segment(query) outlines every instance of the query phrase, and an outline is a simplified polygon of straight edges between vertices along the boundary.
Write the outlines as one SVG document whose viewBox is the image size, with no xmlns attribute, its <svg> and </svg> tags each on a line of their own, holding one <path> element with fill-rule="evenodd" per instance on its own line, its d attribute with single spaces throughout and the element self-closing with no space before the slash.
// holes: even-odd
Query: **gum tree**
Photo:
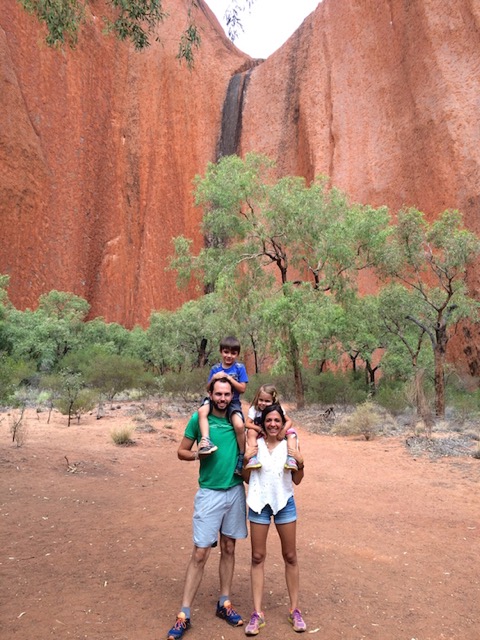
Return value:
<svg viewBox="0 0 480 640">
<path fill-rule="evenodd" d="M 252 282 L 260 270 L 262 274 L 260 299 L 268 300 L 270 309 L 284 309 L 269 316 L 273 347 L 278 346 L 276 355 L 285 361 L 293 374 L 298 407 L 304 405 L 304 389 L 301 364 L 308 353 L 302 352 L 295 326 L 300 325 L 300 316 L 313 299 L 306 294 L 313 292 L 318 300 L 328 294 L 340 299 L 348 290 L 355 289 L 357 270 L 371 266 L 387 233 L 388 215 L 386 210 L 350 204 L 344 194 L 335 189 L 328 189 L 325 178 L 318 178 L 309 187 L 303 178 L 289 176 L 277 179 L 273 162 L 264 156 L 252 153 L 242 159 L 236 156 L 223 157 L 217 164 L 209 164 L 205 176 L 196 178 L 196 204 L 204 208 L 202 230 L 209 244 L 195 256 L 190 251 L 191 241 L 181 236 L 174 240 L 176 254 L 172 266 L 183 280 L 193 276 L 209 290 L 215 290 L 220 282 L 237 283 L 241 281 Z M 242 290 L 247 296 L 250 286 Z"/>
<path fill-rule="evenodd" d="M 467 293 L 467 267 L 472 265 L 480 253 L 480 240 L 476 235 L 464 228 L 461 214 L 454 210 L 446 210 L 434 221 L 429 223 L 422 212 L 414 208 L 399 211 L 397 223 L 393 227 L 393 232 L 383 254 L 381 273 L 388 279 L 405 287 L 411 296 L 411 306 L 402 318 L 417 327 L 419 338 L 423 333 L 428 337 L 433 353 L 434 366 L 435 410 L 437 416 L 443 418 L 445 414 L 445 363 L 447 346 L 455 326 L 462 320 L 476 320 L 480 303 Z"/>
<path fill-rule="evenodd" d="M 137 50 L 142 50 L 149 46 L 151 37 L 155 34 L 158 25 L 168 18 L 168 13 L 164 9 L 162 0 L 105 0 L 105 13 L 102 17 L 106 33 L 112 33 L 117 39 L 130 41 Z M 35 16 L 47 29 L 45 40 L 49 46 L 60 47 L 66 44 L 73 48 L 77 44 L 80 26 L 89 19 L 88 6 L 93 3 L 89 0 L 18 0 L 24 9 Z M 187 6 L 187 24 L 179 42 L 178 58 L 185 61 L 189 67 L 193 65 L 194 49 L 200 46 L 201 38 L 195 22 L 195 11 L 199 8 L 196 0 L 190 0 Z M 99 6 L 95 2 L 95 11 L 91 12 L 96 14 Z"/>
</svg>

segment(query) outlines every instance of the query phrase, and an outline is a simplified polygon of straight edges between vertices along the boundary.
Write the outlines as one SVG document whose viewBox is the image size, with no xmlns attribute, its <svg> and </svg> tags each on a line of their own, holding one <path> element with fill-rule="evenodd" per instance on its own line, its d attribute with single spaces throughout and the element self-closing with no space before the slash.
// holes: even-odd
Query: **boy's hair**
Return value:
<svg viewBox="0 0 480 640">
<path fill-rule="evenodd" d="M 278 393 L 275 386 L 271 383 L 267 383 L 260 386 L 250 406 L 257 408 L 258 399 L 261 393 L 264 393 L 272 396 L 272 404 L 279 404 L 279 400 Z"/>
<path fill-rule="evenodd" d="M 264 427 L 265 421 L 268 414 L 275 411 L 278 412 L 281 418 L 282 422 L 282 424 L 285 424 L 286 420 L 285 415 L 282 408 L 279 404 L 271 404 L 263 409 L 260 421 L 261 422 L 261 426 Z"/>
<path fill-rule="evenodd" d="M 230 351 L 240 353 L 241 346 L 239 340 L 234 336 L 228 336 L 221 339 L 220 344 L 220 351 L 224 349 L 230 349 Z"/>
</svg>

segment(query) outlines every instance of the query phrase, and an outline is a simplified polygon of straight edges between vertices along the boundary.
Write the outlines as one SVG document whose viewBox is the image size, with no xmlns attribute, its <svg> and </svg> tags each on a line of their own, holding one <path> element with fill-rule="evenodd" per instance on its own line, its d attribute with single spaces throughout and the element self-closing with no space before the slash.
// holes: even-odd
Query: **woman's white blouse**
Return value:
<svg viewBox="0 0 480 640">
<path fill-rule="evenodd" d="M 257 438 L 258 452 L 257 457 L 262 464 L 261 468 L 252 470 L 248 487 L 247 504 L 255 513 L 260 513 L 265 505 L 269 504 L 274 514 L 286 506 L 288 500 L 293 494 L 293 484 L 291 471 L 284 468 L 287 456 L 287 441 L 282 439 L 271 453 L 268 449 L 264 438 Z"/>
</svg>

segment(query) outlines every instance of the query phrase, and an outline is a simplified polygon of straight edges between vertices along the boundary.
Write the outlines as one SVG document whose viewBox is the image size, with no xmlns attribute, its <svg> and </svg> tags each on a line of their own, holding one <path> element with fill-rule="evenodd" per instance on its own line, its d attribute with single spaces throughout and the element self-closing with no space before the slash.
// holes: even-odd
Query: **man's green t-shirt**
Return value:
<svg viewBox="0 0 480 640">
<path fill-rule="evenodd" d="M 210 439 L 218 448 L 213 454 L 200 457 L 199 487 L 217 490 L 225 490 L 242 483 L 242 478 L 234 474 L 235 467 L 238 454 L 238 447 L 234 428 L 226 418 L 209 415 L 208 419 L 209 425 Z M 184 433 L 185 437 L 198 442 L 201 437 L 197 411 L 189 420 Z"/>
</svg>

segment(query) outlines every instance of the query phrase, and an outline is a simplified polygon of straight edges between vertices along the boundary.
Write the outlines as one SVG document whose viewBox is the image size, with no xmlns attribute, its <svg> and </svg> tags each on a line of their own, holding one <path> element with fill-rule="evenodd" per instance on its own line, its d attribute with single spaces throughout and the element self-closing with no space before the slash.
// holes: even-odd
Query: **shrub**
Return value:
<svg viewBox="0 0 480 640">
<path fill-rule="evenodd" d="M 394 415 L 399 415 L 404 412 L 409 408 L 409 403 L 405 391 L 404 384 L 398 385 L 400 384 L 384 383 L 382 381 L 375 395 L 375 402 L 382 407 Z"/>
<path fill-rule="evenodd" d="M 449 389 L 447 397 L 447 401 L 449 405 L 453 410 L 455 418 L 462 424 L 471 419 L 477 418 L 480 411 L 480 390 L 478 389 L 474 392 L 470 392 L 457 389 Z"/>
<path fill-rule="evenodd" d="M 262 372 L 249 376 L 249 381 L 246 392 L 242 397 L 246 402 L 251 403 L 256 394 L 258 388 L 262 385 L 270 383 L 276 387 L 281 402 L 291 402 L 295 400 L 295 392 L 293 379 L 291 375 L 285 374 L 276 374 Z"/>
<path fill-rule="evenodd" d="M 380 431 L 380 427 L 382 420 L 382 416 L 379 407 L 369 400 L 356 407 L 355 411 L 334 428 L 334 432 L 340 435 L 363 435 L 367 441 L 373 439 Z"/>
<path fill-rule="evenodd" d="M 205 368 L 197 368 L 190 371 L 186 371 L 178 373 L 174 372 L 169 372 L 164 375 L 162 379 L 164 392 L 173 396 L 179 396 L 185 400 L 197 400 L 207 395 L 206 387 L 208 380 L 209 369 Z"/>
<path fill-rule="evenodd" d="M 306 399 L 308 403 L 313 404 L 319 403 L 325 405 L 352 405 L 357 404 L 366 400 L 368 393 L 363 376 L 353 375 L 352 372 L 331 371 L 327 371 L 319 374 L 315 374 L 311 372 L 307 372 L 305 376 L 306 390 Z"/>
<path fill-rule="evenodd" d="M 133 442 L 132 436 L 135 431 L 135 426 L 127 425 L 113 430 L 111 433 L 112 440 L 116 445 L 127 446 L 135 443 Z"/>
</svg>

